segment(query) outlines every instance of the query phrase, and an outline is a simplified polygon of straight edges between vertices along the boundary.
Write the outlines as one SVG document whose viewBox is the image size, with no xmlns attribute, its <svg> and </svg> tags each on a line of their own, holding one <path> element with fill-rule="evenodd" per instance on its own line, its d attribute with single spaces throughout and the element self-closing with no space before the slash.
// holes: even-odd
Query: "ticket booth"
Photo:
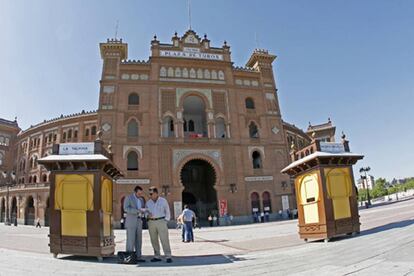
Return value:
<svg viewBox="0 0 414 276">
<path fill-rule="evenodd" d="M 112 162 L 112 154 L 104 149 L 102 141 L 98 138 L 94 143 L 66 143 L 54 145 L 53 154 L 38 160 L 39 164 L 43 165 L 51 172 L 50 179 L 50 235 L 50 252 L 56 257 L 60 254 L 66 254 L 88 256 L 96 256 L 100 262 L 106 256 L 114 255 L 115 244 L 112 226 L 113 181 L 122 175 Z"/>
<path fill-rule="evenodd" d="M 344 135 L 341 143 L 321 142 L 316 140 L 312 141 L 312 144 L 298 151 L 293 148 L 291 154 L 292 163 L 281 171 L 287 174 L 294 178 L 297 202 L 299 234 L 301 238 L 307 241 L 310 239 L 324 239 L 327 243 L 330 238 L 341 235 L 346 234 L 350 235 L 359 233 L 360 229 L 356 189 L 353 174 L 352 166 L 359 160 L 363 158 L 363 155 L 351 153 L 349 149 L 349 144 Z"/>
</svg>

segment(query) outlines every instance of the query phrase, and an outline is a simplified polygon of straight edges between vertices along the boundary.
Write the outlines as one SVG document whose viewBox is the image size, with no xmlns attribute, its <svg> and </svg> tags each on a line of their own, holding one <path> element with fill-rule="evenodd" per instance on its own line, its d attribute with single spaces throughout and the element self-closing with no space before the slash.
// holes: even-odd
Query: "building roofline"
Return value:
<svg viewBox="0 0 414 276">
<path fill-rule="evenodd" d="M 97 115 L 97 111 L 96 110 L 88 111 L 82 110 L 81 112 L 72 114 L 66 115 L 61 114 L 59 117 L 53 118 L 49 120 L 45 120 L 42 122 L 35 125 L 31 125 L 30 127 L 26 129 L 21 131 L 19 134 L 19 136 L 24 134 L 37 128 L 43 126 L 53 123 L 70 119 L 81 117 L 85 117 L 90 116 Z"/>
</svg>

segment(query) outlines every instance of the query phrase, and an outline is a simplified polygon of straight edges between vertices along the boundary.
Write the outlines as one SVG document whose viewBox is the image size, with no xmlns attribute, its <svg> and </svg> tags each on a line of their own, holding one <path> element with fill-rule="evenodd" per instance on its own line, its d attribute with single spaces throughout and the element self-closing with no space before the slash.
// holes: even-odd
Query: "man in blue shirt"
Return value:
<svg viewBox="0 0 414 276">
<path fill-rule="evenodd" d="M 193 211 L 189 209 L 188 205 L 185 205 L 182 213 L 182 217 L 184 224 L 185 238 L 185 242 L 194 242 L 193 227 L 193 219 L 195 222 L 196 217 L 194 212 Z"/>
</svg>

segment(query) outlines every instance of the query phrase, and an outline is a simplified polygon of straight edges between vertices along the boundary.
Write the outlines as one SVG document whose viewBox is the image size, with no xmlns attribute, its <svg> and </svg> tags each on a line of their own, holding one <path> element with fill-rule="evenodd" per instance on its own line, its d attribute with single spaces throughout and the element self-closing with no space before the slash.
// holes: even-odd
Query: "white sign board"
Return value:
<svg viewBox="0 0 414 276">
<path fill-rule="evenodd" d="M 115 181 L 117 182 L 115 183 L 120 184 L 131 184 L 135 185 L 142 184 L 150 184 L 150 179 L 119 179 Z"/>
<path fill-rule="evenodd" d="M 260 181 L 271 181 L 273 180 L 273 176 L 257 176 L 253 177 L 245 177 L 245 181 L 249 182 Z"/>
<path fill-rule="evenodd" d="M 289 209 L 289 199 L 288 195 L 283 195 L 282 198 L 282 209 L 285 210 Z"/>
<path fill-rule="evenodd" d="M 94 144 L 93 142 L 91 143 L 64 143 L 59 145 L 59 155 L 79 155 L 94 154 Z"/>
<path fill-rule="evenodd" d="M 180 201 L 174 201 L 174 217 L 177 218 L 182 212 L 182 202 Z"/>
<path fill-rule="evenodd" d="M 328 142 L 320 142 L 320 147 L 322 152 L 335 153 L 341 153 L 345 152 L 345 149 L 343 144 L 342 143 Z"/>
<path fill-rule="evenodd" d="M 219 54 L 204 53 L 193 51 L 195 50 L 187 51 L 178 51 L 164 50 L 160 50 L 160 56 L 164 57 L 185 58 L 201 59 L 212 60 L 216 60 L 220 61 L 223 60 L 223 55 Z"/>
</svg>

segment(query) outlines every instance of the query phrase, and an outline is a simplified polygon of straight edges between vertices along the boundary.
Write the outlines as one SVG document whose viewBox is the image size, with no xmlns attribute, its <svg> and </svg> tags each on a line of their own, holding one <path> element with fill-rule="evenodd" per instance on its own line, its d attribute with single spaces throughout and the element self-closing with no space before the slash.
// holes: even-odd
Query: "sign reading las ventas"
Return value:
<svg viewBox="0 0 414 276">
<path fill-rule="evenodd" d="M 169 43 L 162 43 L 155 36 L 151 42 L 151 55 L 147 61 L 128 60 L 128 45 L 121 40 L 111 39 L 99 45 L 103 63 L 97 112 L 83 112 L 46 121 L 20 132 L 16 141 L 16 187 L 10 190 L 9 208 L 2 207 L 5 202 L 5 190 L 0 188 L 0 207 L 2 219 L 7 211 L 21 223 L 29 223 L 32 217 L 40 217 L 43 224 L 48 224 L 48 172 L 36 160 L 49 154 L 54 143 L 84 143 L 84 150 L 88 151 L 88 145 L 95 140 L 98 130 L 102 131 L 102 138 L 112 154 L 115 165 L 120 168 L 124 176 L 114 186 L 114 222 L 118 225 L 123 214 L 122 205 L 124 197 L 133 191 L 135 185 L 141 185 L 146 192 L 150 185 L 157 186 L 169 202 L 172 211 L 175 204 L 188 204 L 203 221 L 211 214 L 219 214 L 218 202 L 226 201 L 228 213 L 235 217 L 246 216 L 250 219 L 253 210 L 276 213 L 283 208 L 296 208 L 289 177 L 279 172 L 289 163 L 290 144 L 294 143 L 299 147 L 310 143 L 310 137 L 301 130 L 282 121 L 272 64 L 277 57 L 264 50 L 254 50 L 244 67 L 235 67 L 231 59 L 230 47 L 226 42 L 220 47 L 213 46 L 207 36 L 200 37 L 191 29 L 182 36 L 174 35 Z M 66 150 L 70 153 L 75 148 L 71 145 Z M 31 188 L 35 184 L 37 189 Z"/>
</svg>

